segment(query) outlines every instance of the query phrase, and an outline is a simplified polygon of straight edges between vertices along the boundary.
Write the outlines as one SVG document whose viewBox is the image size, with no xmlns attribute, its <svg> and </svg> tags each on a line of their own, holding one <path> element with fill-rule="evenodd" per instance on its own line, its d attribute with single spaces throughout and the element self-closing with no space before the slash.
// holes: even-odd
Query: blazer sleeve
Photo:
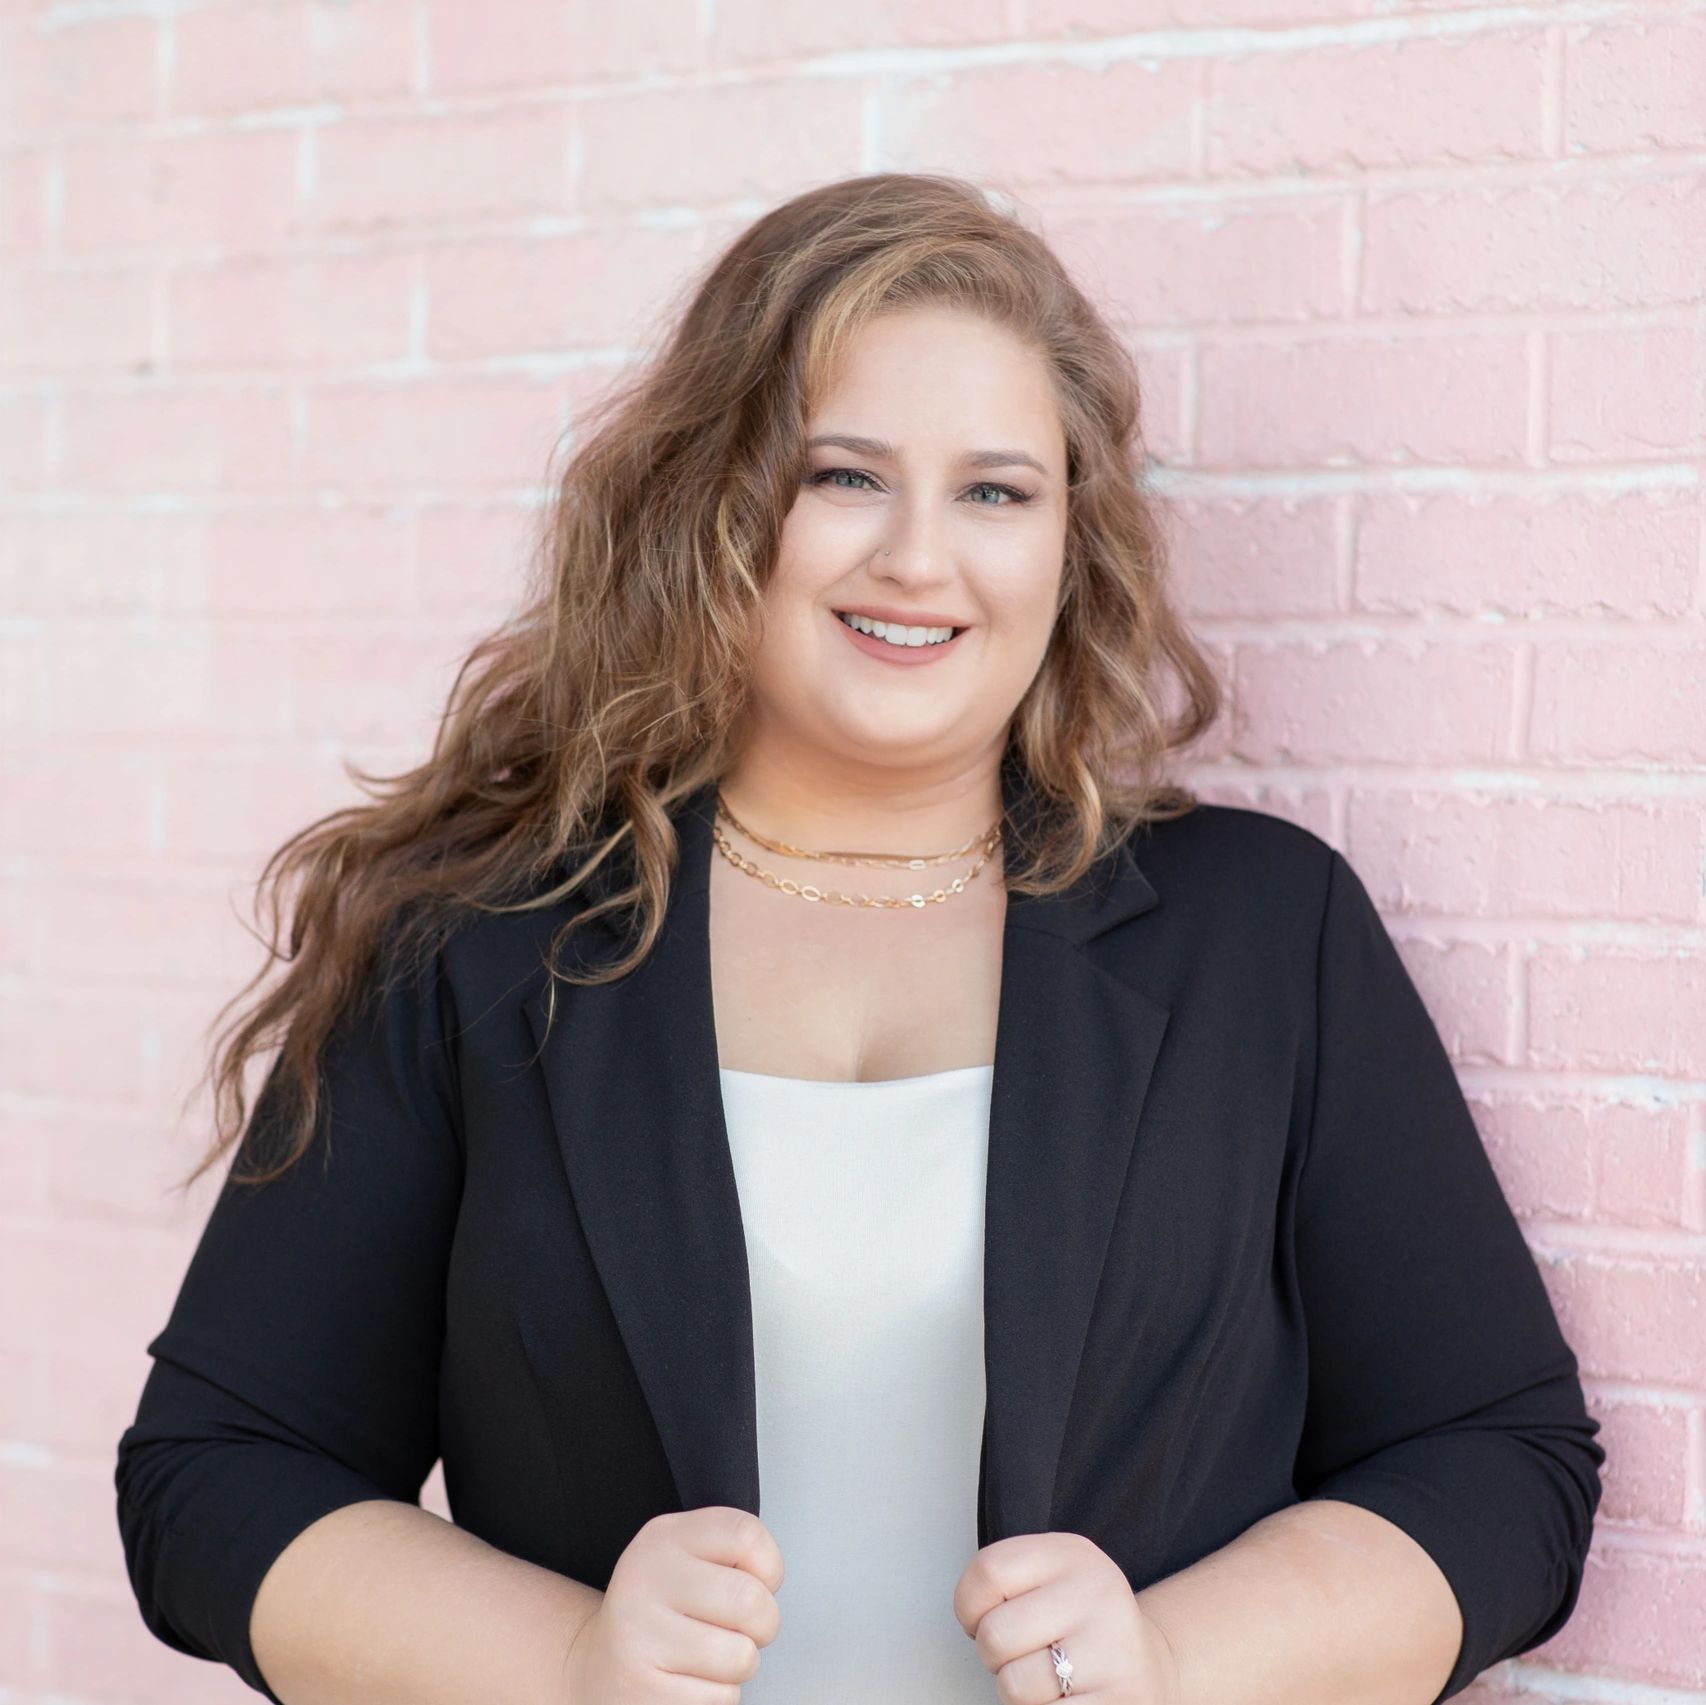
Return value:
<svg viewBox="0 0 1706 1705">
<path fill-rule="evenodd" d="M 1307 1343 L 1308 1399 L 1293 1478 L 1300 1497 L 1344 1500 L 1372 1510 L 1402 1528 L 1432 1556 L 1456 1594 L 1464 1625 L 1460 1653 L 1434 1705 L 1465 1689 L 1482 1670 L 1546 1641 L 1569 1619 L 1581 1586 L 1606 1457 L 1539 1270 L 1497 1180 L 1438 1032 L 1362 882 L 1342 855 L 1332 848 L 1317 965 L 1317 1040 L 1312 1121 L 1297 1186 L 1294 1244 Z"/>
<path fill-rule="evenodd" d="M 283 1176 L 261 1186 L 224 1180 L 163 1330 L 146 1347 L 153 1360 L 133 1423 L 119 1440 L 115 1473 L 118 1521 L 130 1580 L 147 1629 L 172 1648 L 226 1665 L 277 1705 L 250 1646 L 249 1618 L 263 1576 L 290 1540 L 325 1513 L 374 1498 L 414 1503 L 438 1456 L 437 1396 L 447 1263 L 461 1191 L 462 1151 L 448 1033 L 449 1004 L 436 961 L 342 1021 L 322 1052 L 322 1099 L 311 1148 Z M 276 1060 L 252 1108 L 245 1141 L 264 1153 L 280 1106 Z"/>
</svg>

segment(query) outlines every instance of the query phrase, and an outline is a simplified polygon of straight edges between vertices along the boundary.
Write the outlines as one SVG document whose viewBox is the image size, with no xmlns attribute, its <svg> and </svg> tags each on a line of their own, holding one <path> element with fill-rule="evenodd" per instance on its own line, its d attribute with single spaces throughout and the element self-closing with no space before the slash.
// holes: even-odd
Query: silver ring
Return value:
<svg viewBox="0 0 1706 1705">
<path fill-rule="evenodd" d="M 1050 1642 L 1049 1652 L 1060 1687 L 1060 1694 L 1064 1696 L 1072 1693 L 1072 1665 L 1063 1648 L 1059 1642 Z"/>
</svg>

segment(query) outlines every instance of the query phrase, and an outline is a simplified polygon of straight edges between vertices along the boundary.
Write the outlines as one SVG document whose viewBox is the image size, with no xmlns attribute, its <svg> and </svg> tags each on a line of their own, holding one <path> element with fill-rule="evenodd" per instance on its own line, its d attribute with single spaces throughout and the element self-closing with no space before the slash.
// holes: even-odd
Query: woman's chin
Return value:
<svg viewBox="0 0 1706 1705">
<path fill-rule="evenodd" d="M 854 759 L 878 758 L 900 762 L 929 760 L 964 744 L 963 719 L 934 706 L 929 716 L 909 716 L 898 710 L 894 716 L 878 717 L 871 714 L 874 707 L 866 703 L 849 715 L 828 714 L 822 724 L 835 730 L 834 743 Z"/>
</svg>

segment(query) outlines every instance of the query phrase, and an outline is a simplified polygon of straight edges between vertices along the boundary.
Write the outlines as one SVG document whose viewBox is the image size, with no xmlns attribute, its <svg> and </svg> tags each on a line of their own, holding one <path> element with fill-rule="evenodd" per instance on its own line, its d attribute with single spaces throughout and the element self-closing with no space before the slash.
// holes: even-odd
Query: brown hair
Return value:
<svg viewBox="0 0 1706 1705">
<path fill-rule="evenodd" d="M 1048 827 L 1004 873 L 1008 890 L 1040 895 L 1069 885 L 1138 822 L 1189 812 L 1197 796 L 1160 776 L 1167 753 L 1203 733 L 1221 707 L 1216 676 L 1168 602 L 1164 534 L 1136 461 L 1141 393 L 1130 356 L 1043 240 L 969 183 L 945 175 L 882 173 L 831 183 L 790 199 L 744 230 L 697 285 L 662 350 L 605 395 L 587 417 L 540 531 L 520 611 L 475 645 L 455 677 L 430 759 L 393 777 L 350 771 L 372 801 L 335 810 L 302 829 L 269 857 L 257 886 L 271 895 L 270 954 L 289 970 L 223 1037 L 214 1062 L 217 1135 L 186 1187 L 235 1142 L 248 1120 L 242 1079 L 249 1058 L 279 1040 L 272 1084 L 292 1109 L 282 1161 L 242 1181 L 275 1178 L 311 1146 L 321 1047 L 353 999 L 413 953 L 416 965 L 468 914 L 553 906 L 601 869 L 602 901 L 572 909 L 551 950 L 585 917 L 620 908 L 633 926 L 631 951 L 580 976 L 553 963 L 550 974 L 580 984 L 621 976 L 648 952 L 660 928 L 677 848 L 670 810 L 728 766 L 760 629 L 763 590 L 806 465 L 803 444 L 810 407 L 851 336 L 873 317 L 931 304 L 985 316 L 1040 352 L 1053 373 L 1068 452 L 1068 521 L 1058 614 L 1045 659 L 1014 714 L 1007 749 L 1048 811 Z M 280 893 L 299 878 L 287 956 L 277 950 Z M 1166 715 L 1159 694 L 1169 671 L 1182 688 L 1177 714 Z M 264 979 L 264 966 L 220 1015 Z"/>
</svg>

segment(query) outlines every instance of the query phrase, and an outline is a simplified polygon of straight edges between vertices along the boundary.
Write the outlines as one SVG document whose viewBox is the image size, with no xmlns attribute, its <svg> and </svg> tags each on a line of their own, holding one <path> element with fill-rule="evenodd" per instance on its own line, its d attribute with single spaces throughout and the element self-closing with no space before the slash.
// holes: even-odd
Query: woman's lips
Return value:
<svg viewBox="0 0 1706 1705">
<path fill-rule="evenodd" d="M 846 637 L 862 652 L 879 660 L 901 666 L 918 666 L 938 661 L 956 650 L 968 629 L 962 628 L 948 640 L 934 644 L 898 646 L 859 631 L 832 613 L 831 618 Z"/>
</svg>

